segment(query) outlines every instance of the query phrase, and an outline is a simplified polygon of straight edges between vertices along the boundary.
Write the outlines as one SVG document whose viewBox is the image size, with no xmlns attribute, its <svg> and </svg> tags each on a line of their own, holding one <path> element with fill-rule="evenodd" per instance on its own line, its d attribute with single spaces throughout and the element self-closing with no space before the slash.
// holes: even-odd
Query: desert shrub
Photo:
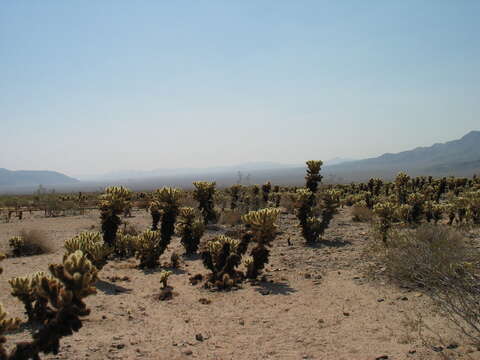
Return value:
<svg viewBox="0 0 480 360">
<path fill-rule="evenodd" d="M 204 266 L 211 271 L 211 273 L 207 280 L 206 286 L 214 286 L 220 289 L 229 289 L 241 280 L 241 274 L 235 269 L 240 265 L 241 258 L 237 251 L 238 249 L 239 241 L 223 235 L 221 235 L 207 241 L 201 253 Z"/>
<path fill-rule="evenodd" d="M 239 211 L 235 210 L 227 210 L 227 209 L 220 213 L 219 222 L 221 224 L 233 226 L 241 224 L 241 214 Z"/>
<path fill-rule="evenodd" d="M 408 184 L 410 180 L 410 177 L 405 173 L 401 172 L 397 174 L 397 175 L 394 182 L 397 199 L 398 204 L 406 204 L 407 200 L 408 192 Z"/>
<path fill-rule="evenodd" d="M 104 193 L 99 198 L 99 206 L 101 218 L 103 238 L 105 243 L 113 247 L 115 241 L 118 228 L 121 223 L 120 215 L 129 207 L 132 193 L 129 189 L 121 186 L 115 186 L 106 188 Z"/>
<path fill-rule="evenodd" d="M 195 188 L 193 194 L 194 198 L 198 201 L 200 210 L 204 219 L 204 224 L 215 223 L 217 219 L 217 215 L 214 209 L 214 195 L 216 191 L 215 188 L 216 183 L 214 182 L 197 181 L 193 183 Z"/>
<path fill-rule="evenodd" d="M 16 257 L 23 256 L 27 256 L 43 254 L 49 253 L 53 251 L 53 248 L 46 235 L 44 232 L 36 229 L 30 230 L 22 230 L 18 236 L 12 237 L 9 241 L 9 245 L 11 249 L 12 255 Z"/>
<path fill-rule="evenodd" d="M 190 207 L 182 207 L 180 211 L 179 219 L 177 225 L 177 231 L 181 238 L 181 242 L 184 247 L 187 254 L 193 254 L 197 252 L 201 237 L 202 237 L 205 229 L 203 222 L 196 219 L 196 214 L 194 209 Z"/>
<path fill-rule="evenodd" d="M 479 271 L 473 268 L 472 263 L 460 264 L 446 272 L 438 272 L 433 275 L 437 280 L 435 284 L 427 294 L 432 298 L 443 315 L 447 317 L 463 334 L 470 338 L 477 347 L 480 347 L 480 308 L 479 304 L 480 294 L 480 278 L 474 273 Z"/>
<path fill-rule="evenodd" d="M 108 256 L 113 252 L 113 249 L 104 242 L 100 233 L 98 232 L 83 232 L 78 235 L 64 242 L 64 246 L 67 255 L 74 253 L 79 250 L 89 259 L 96 268 L 100 270 L 106 264 Z"/>
<path fill-rule="evenodd" d="M 249 278 L 254 279 L 259 275 L 269 260 L 269 248 L 272 242 L 276 237 L 277 227 L 275 223 L 279 214 L 279 210 L 274 208 L 268 208 L 256 211 L 252 211 L 242 217 L 243 222 L 247 225 L 251 234 L 251 239 L 255 244 L 250 253 L 251 259 L 248 263 L 246 276 Z"/>
<path fill-rule="evenodd" d="M 478 255 L 465 245 L 463 236 L 458 232 L 446 226 L 429 224 L 425 224 L 413 230 L 410 229 L 402 231 L 392 232 L 388 242 L 388 247 L 383 248 L 381 254 L 381 259 L 385 263 L 387 274 L 393 278 L 403 282 L 421 286 L 428 288 L 438 285 L 439 279 L 435 274 L 447 274 L 453 269 L 457 268 L 466 262 L 469 262 Z"/>
<path fill-rule="evenodd" d="M 0 359 L 5 360 L 32 359 L 39 359 L 39 354 L 58 354 L 60 345 L 60 338 L 71 335 L 82 327 L 82 318 L 90 313 L 82 299 L 96 292 L 93 286 L 97 278 L 97 270 L 83 254 L 79 251 L 64 257 L 63 264 L 50 264 L 49 269 L 53 278 L 43 277 L 38 289 L 40 295 L 46 299 L 48 311 L 51 315 L 45 320 L 40 328 L 34 332 L 32 341 L 19 343 L 9 352 L 3 345 L 6 341 L 4 336 L 5 332 L 13 329 L 19 324 L 18 320 L 9 319 L 0 305 Z"/>
<path fill-rule="evenodd" d="M 373 215 L 372 210 L 371 210 L 367 207 L 361 204 L 356 204 L 352 206 L 351 210 L 352 220 L 356 222 L 368 222 L 372 220 Z"/>
<path fill-rule="evenodd" d="M 289 192 L 282 194 L 279 206 L 285 209 L 287 213 L 294 213 L 294 212 L 296 208 L 296 203 L 297 199 L 296 197 L 296 193 Z"/>
</svg>

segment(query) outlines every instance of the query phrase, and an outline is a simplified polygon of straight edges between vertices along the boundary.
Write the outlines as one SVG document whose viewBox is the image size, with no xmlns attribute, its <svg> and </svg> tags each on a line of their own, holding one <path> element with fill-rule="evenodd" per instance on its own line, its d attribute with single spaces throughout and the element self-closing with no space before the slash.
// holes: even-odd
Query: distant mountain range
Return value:
<svg viewBox="0 0 480 360">
<path fill-rule="evenodd" d="M 409 175 L 418 176 L 424 175 L 441 176 L 471 176 L 476 173 L 480 173 L 480 131 L 471 131 L 460 139 L 443 143 L 437 143 L 428 147 L 419 147 L 415 149 L 394 154 L 387 153 L 375 158 L 353 161 L 325 167 L 325 173 L 332 174 L 336 176 L 350 180 L 364 180 L 374 177 L 391 178 L 400 171 L 406 171 Z"/>
<path fill-rule="evenodd" d="M 13 171 L 2 168 L 0 168 L 0 186 L 36 186 L 40 185 L 49 186 L 56 185 L 75 184 L 79 182 L 79 180 L 72 178 L 60 173 L 52 171 L 35 171 L 25 170 Z"/>
<path fill-rule="evenodd" d="M 11 171 L 0 168 L 0 192 L 30 192 L 41 184 L 59 191 L 100 190 L 107 185 L 125 185 L 137 190 L 147 190 L 164 186 L 191 187 L 193 181 L 201 180 L 216 181 L 219 187 L 226 186 L 239 182 L 246 184 L 260 184 L 271 180 L 274 184 L 295 185 L 304 184 L 305 164 L 282 164 L 271 162 L 254 162 L 237 165 L 205 168 L 158 169 L 150 171 L 121 171 L 84 179 L 80 181 L 56 172 L 46 171 Z M 400 171 L 404 171 L 413 176 L 430 175 L 437 177 L 442 176 L 470 176 L 480 173 L 480 131 L 472 131 L 460 139 L 443 143 L 438 143 L 428 147 L 419 147 L 415 149 L 394 154 L 387 153 L 375 158 L 360 160 L 353 160 L 338 158 L 326 161 L 322 170 L 325 182 L 336 183 L 345 183 L 355 181 L 365 181 L 372 177 L 391 179 Z"/>
</svg>

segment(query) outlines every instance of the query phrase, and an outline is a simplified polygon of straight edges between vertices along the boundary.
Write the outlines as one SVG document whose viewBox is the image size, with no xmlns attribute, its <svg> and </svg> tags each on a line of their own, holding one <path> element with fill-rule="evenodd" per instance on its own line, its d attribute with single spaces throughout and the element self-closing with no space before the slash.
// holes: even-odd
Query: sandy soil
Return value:
<svg viewBox="0 0 480 360">
<path fill-rule="evenodd" d="M 255 285 L 245 283 L 239 291 L 215 292 L 189 284 L 189 276 L 207 272 L 199 259 L 183 259 L 180 269 L 175 270 L 168 282 L 174 287 L 175 297 L 169 301 L 160 301 L 155 298 L 160 288 L 158 271 L 145 272 L 135 268 L 136 260 L 112 261 L 101 271 L 97 295 L 85 300 L 92 311 L 79 332 L 63 341 L 60 354 L 46 359 L 330 359 L 334 360 L 394 359 L 480 359 L 480 353 L 450 327 L 446 321 L 434 313 L 430 300 L 419 292 L 400 288 L 381 280 L 370 280 L 366 274 L 368 259 L 365 249 L 369 239 L 369 224 L 353 223 L 347 209 L 342 211 L 335 218 L 325 237 L 329 244 L 306 248 L 292 215 L 282 214 L 280 221 L 281 234 L 276 238 L 265 281 Z M 46 231 L 56 250 L 52 254 L 20 258 L 9 258 L 2 263 L 5 271 L 0 278 L 0 300 L 11 314 L 24 318 L 22 304 L 9 295 L 8 278 L 46 269 L 49 262 L 61 262 L 63 241 L 82 231 L 98 227 L 98 213 L 92 212 L 83 216 L 47 219 L 38 214 L 7 224 L 0 224 L 0 249 L 5 250 L 7 239 L 22 229 L 40 229 Z M 150 218 L 146 212 L 136 212 L 128 221 L 141 229 L 148 226 Z M 8 336 L 9 342 L 29 338 L 31 329 L 25 325 L 19 332 Z M 161 258 L 168 264 L 171 251 L 183 252 L 178 238 L 174 238 L 169 250 Z M 220 231 L 208 231 L 207 236 L 213 236 L 225 230 L 224 225 Z M 453 344 L 459 347 L 450 350 L 446 347 Z"/>
</svg>

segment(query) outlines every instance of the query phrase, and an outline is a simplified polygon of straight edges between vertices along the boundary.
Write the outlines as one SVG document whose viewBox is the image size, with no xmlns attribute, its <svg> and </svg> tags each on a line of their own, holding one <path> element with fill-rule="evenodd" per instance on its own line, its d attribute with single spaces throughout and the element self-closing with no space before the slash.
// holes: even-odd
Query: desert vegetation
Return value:
<svg viewBox="0 0 480 360">
<path fill-rule="evenodd" d="M 149 192 L 135 193 L 124 187 L 110 187 L 100 194 L 36 194 L 32 197 L 4 198 L 2 203 L 28 214 L 2 225 L 23 227 L 6 236 L 4 245 L 9 268 L 16 266 L 19 270 L 7 281 L 12 299 L 21 305 L 25 318 L 10 318 L 0 306 L 0 359 L 38 359 L 40 354 L 56 354 L 61 351 L 60 340 L 78 331 L 90 311 L 83 299 L 107 286 L 123 293 L 123 287 L 113 284 L 119 281 L 128 282 L 133 275 L 138 283 L 155 279 L 151 286 L 142 290 L 149 299 L 168 301 L 178 306 L 189 296 L 199 296 L 202 306 L 218 300 L 226 306 L 229 297 L 237 303 L 251 288 L 262 296 L 278 293 L 309 292 L 311 287 L 322 287 L 326 275 L 353 271 L 370 286 L 388 283 L 396 292 L 406 288 L 428 299 L 428 310 L 456 329 L 451 336 L 462 337 L 465 345 L 480 346 L 479 289 L 479 269 L 480 181 L 478 177 L 454 178 L 411 177 L 401 172 L 391 181 L 374 178 L 365 183 L 339 184 L 323 184 L 322 161 L 307 161 L 304 187 L 282 186 L 268 182 L 262 185 L 236 185 L 226 188 L 217 188 L 214 182 L 195 182 L 191 190 L 166 187 Z M 74 216 L 94 222 L 65 238 L 56 248 L 44 230 L 22 228 L 32 222 L 55 216 L 42 210 L 42 217 L 31 217 L 27 206 L 38 213 L 46 200 L 54 197 L 86 206 Z M 37 270 L 22 275 L 21 266 L 9 262 L 20 259 L 48 257 L 54 264 L 58 255 L 63 256 L 62 263 L 48 266 L 49 273 Z M 6 335 L 16 339 L 15 331 L 25 324 L 31 325 L 33 341 L 7 341 Z M 301 288 L 297 290 L 287 286 L 287 280 Z M 91 301 L 106 301 L 107 293 Z M 348 258 L 343 249 L 352 249 Z M 162 303 L 153 302 L 153 307 L 162 307 Z M 118 276 L 119 268 L 127 275 Z M 301 281 L 311 281 L 307 288 Z M 91 215 L 87 212 L 87 206 L 92 206 Z M 463 358 L 452 352 L 448 356 Z M 340 266 L 339 259 L 348 259 Z M 98 309 L 105 306 L 97 302 Z"/>
</svg>

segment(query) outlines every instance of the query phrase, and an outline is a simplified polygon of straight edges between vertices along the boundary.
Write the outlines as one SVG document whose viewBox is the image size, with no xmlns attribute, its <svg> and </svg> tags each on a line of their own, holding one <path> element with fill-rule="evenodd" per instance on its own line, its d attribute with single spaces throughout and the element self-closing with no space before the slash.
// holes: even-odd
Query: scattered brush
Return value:
<svg viewBox="0 0 480 360">
<path fill-rule="evenodd" d="M 18 236 L 12 237 L 9 241 L 9 245 L 11 249 L 11 252 L 14 257 L 28 256 L 44 254 L 50 253 L 53 251 L 53 247 L 49 240 L 44 232 L 36 229 L 30 230 L 22 230 Z"/>
</svg>

